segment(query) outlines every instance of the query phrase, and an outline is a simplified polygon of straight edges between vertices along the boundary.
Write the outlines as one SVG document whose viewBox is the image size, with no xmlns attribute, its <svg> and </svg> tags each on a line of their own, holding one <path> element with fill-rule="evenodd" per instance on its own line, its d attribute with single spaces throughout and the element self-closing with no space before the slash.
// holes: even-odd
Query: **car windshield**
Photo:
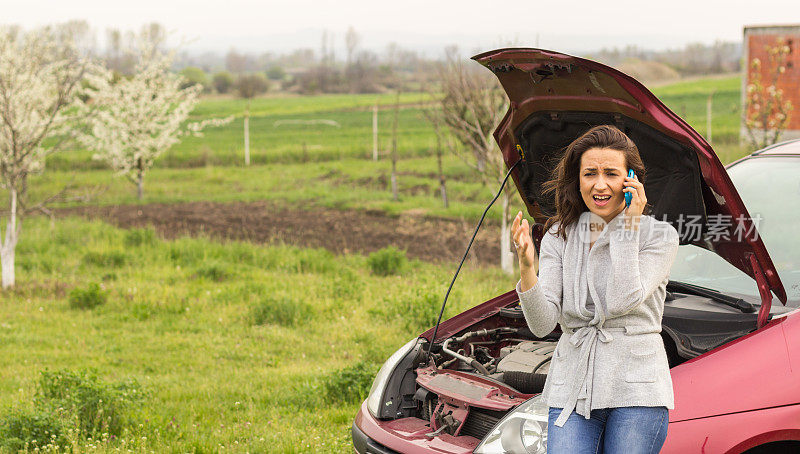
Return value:
<svg viewBox="0 0 800 454">
<path fill-rule="evenodd" d="M 757 227 L 760 235 L 776 267 L 788 296 L 787 306 L 800 307 L 800 235 L 795 234 L 800 221 L 800 157 L 765 157 L 748 159 L 728 168 L 728 173 Z M 715 254 L 695 245 L 685 245 L 680 247 L 670 274 L 670 279 L 708 287 L 724 293 L 739 296 L 754 303 L 761 303 L 755 281 L 747 275 Z M 773 305 L 780 305 L 775 298 Z"/>
</svg>

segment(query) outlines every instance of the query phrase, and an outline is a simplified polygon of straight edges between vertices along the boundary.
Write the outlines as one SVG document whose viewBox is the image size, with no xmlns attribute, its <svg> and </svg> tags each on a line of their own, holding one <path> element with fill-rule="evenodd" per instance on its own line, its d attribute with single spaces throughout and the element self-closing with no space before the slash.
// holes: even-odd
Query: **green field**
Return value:
<svg viewBox="0 0 800 454">
<path fill-rule="evenodd" d="M 349 426 L 373 374 L 390 353 L 431 324 L 456 264 L 436 265 L 414 261 L 397 274 L 379 276 L 362 255 L 335 256 L 324 250 L 196 239 L 161 240 L 150 230 L 121 230 L 104 223 L 73 218 L 59 219 L 52 225 L 43 217 L 26 218 L 17 252 L 17 287 L 0 294 L 0 357 L 4 358 L 0 388 L 0 440 L 16 428 L 63 425 L 65 440 L 80 452 L 349 452 Z M 91 200 L 59 204 L 119 204 L 208 200 L 222 202 L 272 199 L 279 205 L 379 210 L 391 214 L 410 212 L 476 221 L 496 188 L 483 186 L 472 169 L 451 153 L 443 159 L 451 207 L 445 209 L 438 197 L 433 131 L 423 118 L 420 104 L 428 101 L 424 94 L 403 94 L 398 136 L 400 200 L 393 202 L 389 185 L 390 163 L 384 152 L 378 162 L 372 161 L 372 105 L 380 102 L 380 149 L 386 152 L 391 138 L 393 95 L 331 95 L 312 97 L 271 97 L 255 100 L 251 108 L 252 166 L 243 167 L 242 117 L 244 101 L 220 98 L 204 99 L 193 114 L 195 119 L 236 115 L 233 123 L 206 131 L 203 138 L 189 138 L 165 153 L 145 179 L 145 201 L 136 201 L 135 188 L 81 150 L 65 152 L 48 160 L 46 173 L 32 178 L 30 188 L 35 200 L 70 184 L 74 194 L 93 194 Z M 706 99 L 714 91 L 714 142 L 725 163 L 748 151 L 738 145 L 739 77 L 684 82 L 654 89 L 656 95 L 704 135 Z M 47 395 L 46 389 L 67 390 L 65 395 L 120 396 L 114 383 L 132 379 L 145 398 L 123 406 L 121 429 L 86 441 L 74 432 L 76 413 Z M 455 314 L 512 288 L 514 280 L 496 268 L 464 268 L 451 296 L 446 315 Z M 50 373 L 81 377 L 87 367 L 95 370 L 97 381 L 46 383 Z M 340 126 L 274 125 L 278 120 L 335 120 Z M 499 205 L 490 212 L 490 220 L 499 220 Z"/>
<path fill-rule="evenodd" d="M 379 149 L 383 159 L 390 149 L 395 97 L 391 95 L 323 95 L 312 97 L 276 97 L 255 99 L 251 107 L 251 162 L 255 164 L 277 164 L 351 159 L 369 159 L 372 155 L 372 108 L 376 103 L 380 106 L 379 121 Z M 706 135 L 706 100 L 713 92 L 713 117 L 712 126 L 714 142 L 721 147 L 721 154 L 738 151 L 738 139 L 740 107 L 740 77 L 728 77 L 684 82 L 653 88 L 654 92 L 665 104 L 702 134 Z M 157 163 L 158 167 L 242 166 L 244 157 L 243 126 L 244 100 L 232 98 L 212 98 L 201 101 L 192 116 L 193 120 L 234 116 L 234 120 L 225 126 L 208 129 L 202 137 L 188 137 L 164 154 Z M 430 105 L 431 96 L 421 93 L 405 93 L 400 99 L 398 150 L 401 157 L 429 157 L 436 141 L 433 130 L 422 114 L 421 105 Z M 106 167 L 101 161 L 92 161 L 90 151 L 74 150 L 51 157 L 47 163 L 51 170 L 70 170 Z M 311 120 L 332 120 L 339 126 L 291 124 L 285 121 L 307 121 Z"/>
<path fill-rule="evenodd" d="M 363 255 L 336 256 L 324 250 L 218 242 L 202 239 L 158 240 L 152 231 L 116 229 L 103 223 L 71 218 L 58 221 L 54 229 L 42 218 L 26 223 L 26 234 L 18 246 L 18 287 L 0 295 L 0 358 L 5 358 L 0 381 L 0 407 L 8 414 L 15 410 L 37 414 L 34 398 L 41 370 L 96 368 L 98 375 L 111 382 L 135 378 L 149 398 L 130 410 L 129 423 L 115 441 L 101 444 L 104 451 L 121 447 L 121 440 L 142 450 L 160 452 L 347 452 L 348 430 L 360 401 L 345 396 L 350 388 L 357 396 L 383 360 L 394 350 L 432 324 L 453 269 L 412 261 L 398 275 L 374 276 Z M 511 279 L 494 269 L 466 269 L 450 298 L 447 314 L 455 314 L 509 288 Z M 91 283 L 100 283 L 108 302 L 91 309 L 72 308 L 70 299 L 73 289 L 87 289 Z M 355 370 L 355 378 L 336 373 L 348 368 Z"/>
<path fill-rule="evenodd" d="M 252 166 L 243 166 L 242 116 L 228 125 L 207 130 L 203 137 L 188 137 L 163 155 L 145 179 L 145 203 L 200 200 L 222 201 L 272 199 L 292 204 L 320 205 L 345 209 L 378 209 L 397 214 L 410 209 L 436 216 L 476 218 L 482 212 L 484 204 L 497 188 L 485 188 L 470 167 L 452 153 L 445 154 L 444 165 L 452 205 L 446 210 L 437 198 L 436 162 L 433 153 L 435 137 L 418 104 L 429 99 L 425 94 L 404 94 L 401 98 L 398 141 L 400 202 L 393 202 L 389 185 L 390 162 L 386 153 L 390 146 L 394 96 L 388 95 L 329 95 L 314 97 L 280 97 L 259 99 L 253 102 L 251 125 Z M 702 135 L 706 128 L 705 111 L 708 94 L 714 93 L 713 141 L 722 161 L 729 162 L 747 153 L 748 149 L 738 145 L 740 78 L 728 77 L 685 82 L 654 88 L 655 94 L 677 113 L 685 112 L 685 117 Z M 32 183 L 32 191 L 41 198 L 70 183 L 79 194 L 94 193 L 92 204 L 138 203 L 133 186 L 124 179 L 117 178 L 99 161 L 91 161 L 91 152 L 77 150 L 54 155 L 48 162 L 48 171 Z M 243 101 L 234 99 L 209 99 L 201 102 L 194 115 L 195 119 L 222 117 L 244 111 Z M 381 105 L 379 135 L 381 155 L 378 162 L 372 161 L 372 106 L 377 102 Z M 341 127 L 319 125 L 295 125 L 273 126 L 275 122 L 286 120 L 335 120 Z M 499 219 L 499 209 L 493 209 L 489 219 Z"/>
<path fill-rule="evenodd" d="M 745 146 L 739 146 L 739 133 L 741 117 L 741 77 L 725 77 L 702 79 L 678 83 L 654 88 L 653 93 L 667 105 L 674 112 L 690 124 L 694 129 L 708 140 L 708 135 L 706 119 L 707 99 L 712 96 L 712 145 L 723 163 L 727 163 L 755 150 L 750 150 Z"/>
<path fill-rule="evenodd" d="M 319 95 L 321 96 L 259 98 L 252 101 L 250 117 L 251 164 L 314 162 L 347 158 L 367 158 L 372 156 L 372 106 L 379 105 L 379 148 L 383 154 L 390 150 L 391 132 L 394 115 L 395 95 Z M 202 137 L 187 137 L 162 156 L 157 165 L 163 167 L 192 167 L 209 165 L 238 166 L 244 164 L 244 149 L 243 128 L 245 100 L 233 98 L 211 98 L 200 101 L 189 121 L 233 116 L 234 120 L 226 125 L 206 130 Z M 430 96 L 422 93 L 407 93 L 400 96 L 398 148 L 402 156 L 426 155 L 435 140 L 432 130 L 424 119 L 419 106 L 431 102 Z M 92 153 L 84 150 L 74 150 L 53 157 L 48 163 L 50 168 L 68 170 L 105 167 L 101 161 L 91 162 Z M 286 123 L 300 120 L 332 120 L 339 125 L 307 125 Z"/>
</svg>

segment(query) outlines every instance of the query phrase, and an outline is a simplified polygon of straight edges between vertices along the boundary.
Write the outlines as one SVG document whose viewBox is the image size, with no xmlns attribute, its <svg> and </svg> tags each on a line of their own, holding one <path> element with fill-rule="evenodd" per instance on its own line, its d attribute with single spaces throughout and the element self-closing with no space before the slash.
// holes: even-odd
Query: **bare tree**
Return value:
<svg viewBox="0 0 800 454">
<path fill-rule="evenodd" d="M 73 43 L 77 51 L 84 55 L 95 55 L 97 45 L 96 36 L 86 20 L 71 20 L 54 26 L 54 30 L 59 40 L 65 40 Z"/>
<path fill-rule="evenodd" d="M 320 59 L 319 63 L 311 72 L 317 88 L 323 93 L 327 93 L 336 82 L 335 72 L 333 67 L 335 58 L 333 48 L 333 34 L 323 29 L 321 40 L 320 55 Z"/>
<path fill-rule="evenodd" d="M 106 29 L 106 49 L 105 56 L 106 66 L 115 73 L 115 77 L 122 75 L 129 75 L 133 74 L 136 64 L 136 55 L 127 50 L 133 48 L 136 37 L 134 33 L 129 31 L 124 33 L 118 29 Z"/>
<path fill-rule="evenodd" d="M 397 201 L 399 199 L 398 194 L 398 187 L 396 166 L 397 162 L 397 135 L 400 99 L 400 94 L 399 90 L 396 94 L 396 98 L 394 108 L 394 114 L 392 132 L 391 167 L 391 185 L 393 200 Z"/>
<path fill-rule="evenodd" d="M 121 72 L 122 46 L 122 32 L 118 29 L 110 28 L 106 30 L 106 50 L 105 54 L 106 64 L 108 68 L 114 71 Z"/>
<path fill-rule="evenodd" d="M 785 73 L 788 56 L 791 50 L 783 39 L 779 38 L 775 46 L 765 46 L 769 60 L 767 68 L 763 69 L 760 59 L 754 58 L 750 63 L 750 82 L 747 86 L 745 96 L 744 122 L 750 144 L 756 148 L 763 148 L 777 142 L 788 124 L 790 113 L 793 107 L 789 100 L 784 100 L 784 94 L 782 89 L 777 88 L 781 75 Z M 765 82 L 761 79 L 764 71 L 770 79 Z"/>
<path fill-rule="evenodd" d="M 348 66 L 353 63 L 355 52 L 357 48 L 360 43 L 361 39 L 359 35 L 354 28 L 355 27 L 350 26 L 347 31 L 345 37 L 345 41 L 347 52 L 347 56 L 346 65 Z"/>
<path fill-rule="evenodd" d="M 259 73 L 238 76 L 236 83 L 236 88 L 240 96 L 246 100 L 246 104 L 244 120 L 244 134 L 245 156 L 245 165 L 250 165 L 250 159 L 249 123 L 251 100 L 256 96 L 267 91 L 268 86 L 268 82 L 265 76 Z"/>
<path fill-rule="evenodd" d="M 497 80 L 479 66 L 466 67 L 453 46 L 447 50 L 446 62 L 439 67 L 439 78 L 442 84 L 442 94 L 440 101 L 442 120 L 459 143 L 468 151 L 467 155 L 459 153 L 460 157 L 475 169 L 485 185 L 494 185 L 501 181 L 507 170 L 501 154 L 492 136 L 494 130 L 507 109 L 507 100 Z M 510 216 L 510 198 L 515 192 L 508 186 L 502 197 L 501 268 L 508 273 L 513 273 L 513 255 L 511 251 L 509 224 Z M 453 149 L 458 152 L 458 146 Z"/>
<path fill-rule="evenodd" d="M 235 74 L 241 73 L 245 71 L 247 67 L 247 59 L 246 55 L 239 53 L 235 49 L 231 48 L 227 54 L 225 58 L 226 63 L 226 69 L 231 72 Z"/>
<path fill-rule="evenodd" d="M 437 159 L 437 170 L 440 187 L 440 192 L 444 207 L 448 208 L 448 203 L 446 187 L 446 179 L 443 170 L 443 164 L 442 160 L 443 150 L 443 144 L 449 144 L 452 137 L 449 133 L 449 130 L 443 125 L 442 112 L 440 108 L 433 109 L 423 109 L 422 113 L 425 119 L 430 123 L 434 130 L 436 137 L 436 143 L 434 152 Z M 434 100 L 438 96 L 429 92 L 429 94 Z M 451 144 L 448 148 L 452 149 L 454 148 Z"/>
<path fill-rule="evenodd" d="M 15 250 L 20 234 L 22 219 L 28 213 L 35 211 L 47 212 L 46 204 L 56 198 L 59 194 L 37 201 L 29 200 L 29 176 L 43 171 L 46 157 L 61 150 L 76 137 L 80 123 L 89 116 L 90 109 L 84 99 L 91 99 L 94 93 L 93 87 L 106 78 L 105 70 L 81 54 L 73 41 L 49 28 L 24 33 L 0 30 L 0 186 L 7 191 L 9 199 L 3 213 L 7 219 L 5 235 L 0 248 L 0 260 L 2 264 L 2 288 L 8 288 L 15 284 Z"/>
<path fill-rule="evenodd" d="M 165 27 L 159 23 L 153 21 L 152 23 L 146 24 L 141 27 L 139 34 L 140 38 L 151 44 L 154 52 L 166 52 L 166 42 L 168 33 Z"/>
<path fill-rule="evenodd" d="M 386 47 L 384 54 L 385 61 L 387 62 L 389 70 L 389 76 L 385 82 L 385 85 L 389 88 L 399 90 L 401 89 L 401 84 L 402 80 L 399 71 L 400 57 L 399 59 L 400 48 L 396 42 L 390 42 Z"/>
<path fill-rule="evenodd" d="M 346 69 L 346 80 L 350 92 L 355 93 L 367 93 L 379 91 L 380 76 L 378 73 L 377 55 L 372 52 L 363 50 L 356 53 L 353 61 Z"/>
<path fill-rule="evenodd" d="M 391 165 L 391 175 L 390 175 L 393 200 L 399 200 L 397 174 L 397 142 L 400 102 L 400 95 L 399 84 L 396 93 L 396 97 L 394 105 L 394 113 L 392 131 Z M 397 77 L 396 69 L 397 61 L 394 59 L 395 55 L 393 52 L 390 56 L 388 61 L 393 78 Z"/>
<path fill-rule="evenodd" d="M 347 31 L 345 37 L 345 41 L 347 53 L 345 67 L 345 76 L 350 92 L 357 92 L 357 82 L 359 82 L 355 76 L 360 72 L 355 60 L 356 56 L 356 51 L 361 39 L 358 34 L 352 26 L 350 26 Z"/>
<path fill-rule="evenodd" d="M 334 34 L 324 29 L 322 37 L 322 45 L 321 52 L 322 62 L 324 66 L 330 66 L 334 65 L 335 61 L 334 44 Z"/>
</svg>

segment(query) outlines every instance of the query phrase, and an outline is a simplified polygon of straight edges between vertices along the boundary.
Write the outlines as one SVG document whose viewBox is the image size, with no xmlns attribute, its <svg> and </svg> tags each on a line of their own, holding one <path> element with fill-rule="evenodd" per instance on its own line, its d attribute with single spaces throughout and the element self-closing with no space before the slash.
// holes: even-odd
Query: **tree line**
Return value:
<svg viewBox="0 0 800 454">
<path fill-rule="evenodd" d="M 742 42 L 729 42 L 716 40 L 713 44 L 708 45 L 701 43 L 690 43 L 681 48 L 656 51 L 641 48 L 635 45 L 631 45 L 619 48 L 605 48 L 587 55 L 587 58 L 599 61 L 615 68 L 627 62 L 635 61 L 652 62 L 660 63 L 673 70 L 680 76 L 689 76 L 737 72 L 741 70 Z"/>
<path fill-rule="evenodd" d="M 275 90 L 305 94 L 318 93 L 375 93 L 399 90 L 411 91 L 440 82 L 429 68 L 446 62 L 450 58 L 447 47 L 440 58 L 430 58 L 412 50 L 404 49 L 394 42 L 380 52 L 361 48 L 361 36 L 351 27 L 345 35 L 346 53 L 344 58 L 337 59 L 330 44 L 333 39 L 331 34 L 323 32 L 320 49 L 298 49 L 288 54 L 278 55 L 267 52 L 261 54 L 241 53 L 232 48 L 224 57 L 209 55 L 187 56 L 185 70 L 197 75 L 196 82 L 204 84 L 208 91 L 227 92 L 232 88 L 236 73 L 263 73 Z M 742 43 L 738 42 L 717 41 L 712 44 L 692 43 L 680 48 L 655 51 L 632 45 L 619 48 L 605 48 L 579 56 L 599 61 L 645 80 L 651 77 L 657 79 L 665 74 L 676 78 L 688 76 L 737 72 L 741 70 Z"/>
<path fill-rule="evenodd" d="M 319 48 L 299 48 L 286 53 L 276 53 L 266 49 L 262 52 L 243 52 L 231 47 L 226 53 L 181 51 L 178 44 L 172 69 L 182 72 L 186 84 L 201 84 L 204 93 L 237 94 L 239 80 L 242 75 L 257 79 L 264 91 L 278 91 L 304 94 L 323 93 L 378 93 L 400 91 L 418 91 L 424 87 L 440 83 L 432 66 L 448 61 L 447 48 L 437 57 L 427 56 L 415 50 L 404 48 L 397 43 L 390 43 L 382 49 L 366 48 L 361 35 L 351 26 L 347 31 L 338 35 L 329 31 L 321 31 Z M 718 41 L 710 44 L 690 43 L 682 47 L 657 51 L 631 45 L 583 53 L 578 55 L 599 61 L 637 76 L 631 65 L 641 63 L 644 68 L 641 77 L 645 78 L 655 71 L 679 77 L 742 71 L 742 42 Z M 64 28 L 83 52 L 91 54 L 103 61 L 110 70 L 119 75 L 131 75 L 135 69 L 136 55 L 130 52 L 139 35 L 144 33 L 158 41 L 165 42 L 167 35 L 166 28 L 157 23 L 147 24 L 137 32 L 112 28 L 105 30 L 103 47 L 99 45 L 95 31 L 84 20 L 74 20 L 64 24 Z M 337 56 L 336 48 L 345 51 Z"/>
</svg>

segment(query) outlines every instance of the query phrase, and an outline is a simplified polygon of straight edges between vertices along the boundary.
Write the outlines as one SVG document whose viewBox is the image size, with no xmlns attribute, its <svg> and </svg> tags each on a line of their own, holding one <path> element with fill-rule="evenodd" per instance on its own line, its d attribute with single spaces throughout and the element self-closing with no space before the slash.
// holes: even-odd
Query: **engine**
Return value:
<svg viewBox="0 0 800 454">
<path fill-rule="evenodd" d="M 467 435 L 480 439 L 512 408 L 543 389 L 553 353 L 557 344 L 556 340 L 535 338 L 526 327 L 505 320 L 504 326 L 471 330 L 447 339 L 433 347 L 432 362 L 422 362 L 416 370 L 418 386 L 412 399 L 416 408 L 416 417 L 430 422 L 431 437 L 443 432 L 453 435 Z M 506 406 L 506 410 L 499 410 L 497 405 Z"/>
<path fill-rule="evenodd" d="M 437 362 L 438 369 L 451 369 L 478 374 L 500 382 L 523 394 L 533 394 L 541 392 L 549 369 L 551 359 L 557 342 L 546 340 L 534 340 L 518 337 L 521 329 L 510 327 L 494 328 L 466 332 L 460 336 L 450 338 L 444 341 Z"/>
</svg>

